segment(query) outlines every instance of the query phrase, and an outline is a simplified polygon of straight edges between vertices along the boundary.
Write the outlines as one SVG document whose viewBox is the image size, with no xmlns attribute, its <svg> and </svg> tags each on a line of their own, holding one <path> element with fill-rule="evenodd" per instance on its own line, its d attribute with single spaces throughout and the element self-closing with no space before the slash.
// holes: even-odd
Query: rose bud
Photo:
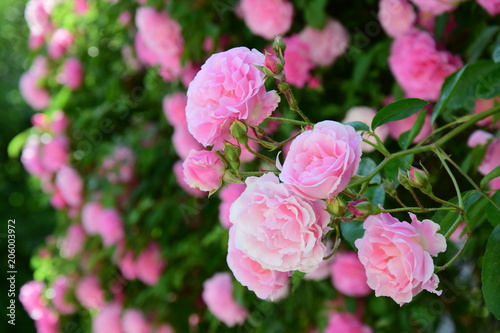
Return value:
<svg viewBox="0 0 500 333">
<path fill-rule="evenodd" d="M 376 215 L 380 213 L 381 211 L 379 207 L 371 203 L 364 199 L 360 200 L 354 201 L 353 202 L 349 202 L 347 205 L 347 209 L 355 216 L 357 220 L 361 220 L 361 221 L 365 220 L 368 216 L 372 215 Z"/>
<path fill-rule="evenodd" d="M 408 177 L 408 173 L 400 169 L 398 169 L 398 182 L 408 190 L 411 191 L 412 189 L 411 185 L 410 185 Z"/>
<path fill-rule="evenodd" d="M 327 201 L 327 211 L 333 215 L 337 217 L 340 217 L 344 215 L 347 207 L 345 201 L 338 197 L 334 197 L 328 200 Z"/>
<path fill-rule="evenodd" d="M 397 195 L 397 192 L 395 187 L 393 183 L 385 179 L 383 179 L 382 182 L 382 186 L 385 192 L 391 196 L 393 197 Z"/>
<path fill-rule="evenodd" d="M 247 135 L 248 130 L 247 126 L 242 122 L 237 120 L 230 126 L 230 132 L 233 137 L 239 142 L 245 145 L 248 143 L 248 133 Z"/>
<path fill-rule="evenodd" d="M 419 189 L 424 193 L 432 193 L 432 187 L 429 180 L 427 172 L 424 171 L 419 169 L 412 166 L 409 171 L 408 174 L 408 181 L 410 185 L 411 186 Z"/>
</svg>

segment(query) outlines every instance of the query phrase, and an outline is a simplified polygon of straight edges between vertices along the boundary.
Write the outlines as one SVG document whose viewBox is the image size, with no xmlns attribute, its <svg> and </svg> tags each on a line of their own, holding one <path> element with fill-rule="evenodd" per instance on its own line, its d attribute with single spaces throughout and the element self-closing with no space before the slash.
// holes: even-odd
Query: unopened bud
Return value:
<svg viewBox="0 0 500 333">
<path fill-rule="evenodd" d="M 396 196 L 397 194 L 396 188 L 395 187 L 393 183 L 385 179 L 383 179 L 382 182 L 382 186 L 385 192 L 391 196 L 392 197 Z"/>
<path fill-rule="evenodd" d="M 432 187 L 429 180 L 427 172 L 412 166 L 409 171 L 408 174 L 408 181 L 410 185 L 411 186 L 419 189 L 424 193 L 432 193 Z"/>
<path fill-rule="evenodd" d="M 379 207 L 371 203 L 364 199 L 360 200 L 359 200 L 348 203 L 347 206 L 348 209 L 356 218 L 357 219 L 362 221 L 366 219 L 368 216 L 373 215 L 379 214 L 381 211 Z"/>
<path fill-rule="evenodd" d="M 228 142 L 224 142 L 224 154 L 226 158 L 227 161 L 234 170 L 237 171 L 239 170 L 240 162 L 240 157 L 241 151 L 240 147 Z"/>
<path fill-rule="evenodd" d="M 410 186 L 407 172 L 400 169 L 398 169 L 398 182 L 408 190 L 411 191 L 412 189 L 411 184 Z"/>
<path fill-rule="evenodd" d="M 285 82 L 282 82 L 278 84 L 278 88 L 280 92 L 285 93 L 289 91 L 290 90 L 290 86 L 289 84 Z"/>
<path fill-rule="evenodd" d="M 237 120 L 233 122 L 233 123 L 230 127 L 230 132 L 231 134 L 236 140 L 244 145 L 247 145 L 248 141 L 248 137 L 247 133 L 248 129 L 245 123 Z"/>
<path fill-rule="evenodd" d="M 328 200 L 327 201 L 327 211 L 333 215 L 337 217 L 339 217 L 344 216 L 347 206 L 345 202 L 345 201 L 338 197 L 334 197 Z"/>
<path fill-rule="evenodd" d="M 284 53 L 286 49 L 286 44 L 283 39 L 281 35 L 276 35 L 273 42 L 273 49 L 277 55 L 284 54 Z"/>
<path fill-rule="evenodd" d="M 277 56 L 274 55 L 266 52 L 265 57 L 264 68 L 265 72 L 264 72 L 267 76 L 272 77 L 277 76 L 279 80 L 282 77 L 278 74 L 281 74 L 283 70 L 283 65 Z"/>
</svg>

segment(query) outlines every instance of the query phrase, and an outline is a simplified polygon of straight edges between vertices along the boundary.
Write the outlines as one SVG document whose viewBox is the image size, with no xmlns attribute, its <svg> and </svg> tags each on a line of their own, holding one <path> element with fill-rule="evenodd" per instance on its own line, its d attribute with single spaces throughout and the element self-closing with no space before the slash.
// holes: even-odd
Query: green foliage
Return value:
<svg viewBox="0 0 500 333">
<path fill-rule="evenodd" d="M 409 117 L 421 110 L 430 103 L 421 99 L 411 98 L 402 99 L 388 105 L 379 110 L 376 115 L 373 119 L 370 127 L 374 130 L 378 127 L 382 125 L 390 122 L 404 119 Z"/>
<path fill-rule="evenodd" d="M 500 226 L 496 226 L 490 236 L 486 248 L 481 277 L 483 287 L 482 288 L 485 301 L 488 308 L 494 315 L 498 319 L 500 319 L 500 303 L 497 296 L 500 292 L 500 279 L 497 278 L 500 274 L 500 256 L 497 254 L 500 253 Z"/>
</svg>

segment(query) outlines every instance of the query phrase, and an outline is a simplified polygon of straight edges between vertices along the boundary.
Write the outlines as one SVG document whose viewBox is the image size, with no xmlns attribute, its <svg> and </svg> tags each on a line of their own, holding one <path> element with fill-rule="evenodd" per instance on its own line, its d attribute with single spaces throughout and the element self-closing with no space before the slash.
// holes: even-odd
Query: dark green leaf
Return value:
<svg viewBox="0 0 500 333">
<path fill-rule="evenodd" d="M 387 179 L 399 185 L 397 181 L 398 177 L 398 169 L 407 170 L 408 170 L 413 160 L 414 156 L 412 155 L 410 156 L 406 156 L 390 161 L 385 167 L 383 171 L 386 179 Z"/>
<path fill-rule="evenodd" d="M 342 237 L 348 242 L 353 249 L 357 249 L 356 248 L 354 244 L 355 240 L 361 238 L 364 234 L 363 223 L 364 222 L 355 220 L 348 223 L 341 223 L 340 225 Z"/>
<path fill-rule="evenodd" d="M 345 125 L 347 125 L 351 126 L 357 131 L 368 131 L 370 130 L 368 125 L 362 122 L 358 121 L 354 121 L 354 122 L 345 123 Z"/>
<path fill-rule="evenodd" d="M 498 166 L 489 173 L 481 180 L 480 187 L 483 188 L 487 183 L 495 178 L 500 177 L 500 166 Z"/>
<path fill-rule="evenodd" d="M 454 94 L 455 90 L 460 90 L 456 87 L 460 85 L 459 84 L 461 78 L 467 68 L 467 63 L 465 66 L 450 76 L 446 78 L 441 89 L 441 94 L 434 108 L 432 115 L 431 122 L 434 123 L 437 118 L 444 110 L 447 105 Z"/>
<path fill-rule="evenodd" d="M 357 175 L 362 176 L 367 176 L 371 174 L 375 169 L 377 165 L 373 160 L 367 157 L 365 157 L 361 159 L 357 172 Z M 372 178 L 371 182 L 373 182 L 377 183 L 381 181 L 381 178 L 379 174 L 377 174 Z"/>
<path fill-rule="evenodd" d="M 406 149 L 409 147 L 409 146 L 419 134 L 424 124 L 427 113 L 425 112 L 421 112 L 410 130 L 402 134 L 399 139 L 398 142 L 401 148 Z"/>
<path fill-rule="evenodd" d="M 486 216 L 489 222 L 495 227 L 500 224 L 500 210 L 495 207 L 491 202 L 488 202 L 487 206 L 486 207 Z M 500 206 L 500 191 L 496 191 L 498 192 L 496 194 L 492 196 L 492 200 L 499 206 Z"/>
<path fill-rule="evenodd" d="M 301 283 L 305 275 L 305 273 L 298 271 L 294 271 L 291 278 L 291 293 L 293 294 Z"/>
<path fill-rule="evenodd" d="M 379 110 L 373 119 L 371 126 L 372 130 L 374 130 L 378 127 L 384 124 L 394 121 L 401 120 L 407 118 L 421 110 L 429 103 L 423 100 L 414 98 L 408 98 L 406 99 L 402 99 L 390 104 Z"/>
<path fill-rule="evenodd" d="M 305 8 L 305 12 L 304 13 L 306 22 L 312 27 L 318 29 L 322 29 L 326 22 L 327 16 L 326 18 L 325 7 L 327 3 L 327 0 L 311 0 Z"/>
<path fill-rule="evenodd" d="M 470 46 L 466 53 L 468 58 L 468 63 L 471 63 L 477 61 L 486 47 L 488 46 L 495 35 L 498 32 L 499 28 L 498 26 L 490 26 L 485 28 L 482 32 L 474 41 Z"/>
<path fill-rule="evenodd" d="M 487 307 L 492 314 L 498 319 L 500 319 L 500 298 L 497 296 L 500 295 L 500 279 L 498 278 L 500 275 L 500 226 L 497 226 L 492 232 L 488 240 L 484 257 L 482 271 L 482 284 L 483 296 Z"/>
<path fill-rule="evenodd" d="M 377 185 L 375 186 L 369 186 L 365 194 L 368 200 L 372 203 L 376 205 L 381 205 L 383 206 L 385 202 L 385 192 L 382 186 Z"/>
<path fill-rule="evenodd" d="M 497 39 L 493 50 L 492 57 L 495 63 L 500 63 L 500 35 Z"/>
</svg>

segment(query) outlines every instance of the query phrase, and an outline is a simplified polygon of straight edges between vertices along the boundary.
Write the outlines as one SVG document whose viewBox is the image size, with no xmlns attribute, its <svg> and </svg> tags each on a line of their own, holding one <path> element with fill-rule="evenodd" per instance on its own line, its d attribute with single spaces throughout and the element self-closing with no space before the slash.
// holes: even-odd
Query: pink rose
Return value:
<svg viewBox="0 0 500 333">
<path fill-rule="evenodd" d="M 166 262 L 162 258 L 161 252 L 159 246 L 155 243 L 150 243 L 138 256 L 136 260 L 136 274 L 138 278 L 145 283 L 151 286 L 155 285 L 159 280 L 165 266 L 166 266 Z"/>
<path fill-rule="evenodd" d="M 218 273 L 204 282 L 202 295 L 203 301 L 207 304 L 208 308 L 213 315 L 230 327 L 231 327 L 237 324 L 242 324 L 245 320 L 248 314 L 247 310 L 236 302 L 233 296 L 233 284 L 229 273 Z"/>
<path fill-rule="evenodd" d="M 96 223 L 98 226 L 97 232 L 101 235 L 104 246 L 108 247 L 117 243 L 122 240 L 125 236 L 123 228 L 123 224 L 120 216 L 118 212 L 114 209 L 104 209 L 98 214 Z"/>
<path fill-rule="evenodd" d="M 183 168 L 183 162 L 181 161 L 177 161 L 174 165 L 173 169 L 178 185 L 186 192 L 192 196 L 197 197 L 205 197 L 206 193 L 197 188 L 193 188 L 189 186 L 186 182 L 184 175 Z"/>
<path fill-rule="evenodd" d="M 365 269 L 359 260 L 357 254 L 354 252 L 343 252 L 335 255 L 335 258 L 331 267 L 332 285 L 340 292 L 345 295 L 353 297 L 363 297 L 368 295 L 371 291 L 370 287 L 367 284 L 367 279 Z"/>
<path fill-rule="evenodd" d="M 82 15 L 86 13 L 88 11 L 89 7 L 87 0 L 75 0 L 75 12 L 80 15 Z"/>
<path fill-rule="evenodd" d="M 76 312 L 76 305 L 67 301 L 67 294 L 69 290 L 71 282 L 67 277 L 63 275 L 59 275 L 54 281 L 52 288 L 54 292 L 54 297 L 52 298 L 52 302 L 54 306 L 60 314 L 67 315 L 72 314 Z"/>
<path fill-rule="evenodd" d="M 38 177 L 41 177 L 49 173 L 42 164 L 41 159 L 40 152 L 42 148 L 42 144 L 38 135 L 30 135 L 27 140 L 23 148 L 21 157 L 21 161 L 25 169 L 31 174 Z"/>
<path fill-rule="evenodd" d="M 284 70 L 287 82 L 299 88 L 303 88 L 306 83 L 311 79 L 310 71 L 313 69 L 314 65 L 310 58 L 310 52 L 309 45 L 302 41 L 298 35 L 294 35 L 283 39 L 287 46 L 284 55 L 285 64 L 284 66 Z"/>
<path fill-rule="evenodd" d="M 167 120 L 172 126 L 177 127 L 186 127 L 187 123 L 186 118 L 186 113 L 187 95 L 182 92 L 177 92 L 173 94 L 164 97 L 163 102 L 163 111 Z"/>
<path fill-rule="evenodd" d="M 387 124 L 388 126 L 390 136 L 395 140 L 398 140 L 402 134 L 412 129 L 412 128 L 420 113 L 417 113 L 409 117 L 398 121 L 394 121 Z M 415 138 L 412 143 L 414 144 L 418 143 L 432 133 L 431 117 L 428 113 L 425 118 L 424 123 L 420 132 Z M 420 112 L 426 112 L 425 110 Z"/>
<path fill-rule="evenodd" d="M 98 278 L 94 275 L 88 275 L 81 278 L 76 287 L 75 291 L 75 295 L 79 302 L 85 307 L 89 309 L 97 309 L 101 308 L 104 304 L 104 292 L 101 286 Z"/>
<path fill-rule="evenodd" d="M 49 92 L 45 89 L 39 86 L 38 83 L 39 78 L 34 75 L 28 71 L 21 76 L 19 84 L 19 88 L 22 95 L 27 104 L 36 110 L 42 110 L 47 108 L 51 102 L 51 98 Z"/>
<path fill-rule="evenodd" d="M 260 177 L 247 177 L 246 182 L 247 188 L 233 204 L 230 209 L 230 220 L 233 224 L 235 236 L 234 241 L 235 247 L 243 252 L 251 259 L 256 261 L 265 269 L 277 270 L 283 272 L 298 270 L 305 272 L 315 270 L 322 260 L 327 247 L 322 243 L 321 238 L 327 230 L 330 217 L 326 210 L 325 201 L 312 201 L 296 196 L 287 185 L 279 183 L 278 177 L 272 173 L 267 173 Z"/>
<path fill-rule="evenodd" d="M 122 274 L 125 279 L 129 280 L 133 280 L 137 278 L 136 267 L 136 265 L 134 259 L 134 255 L 132 251 L 127 251 L 120 260 L 118 264 L 119 267 Z"/>
<path fill-rule="evenodd" d="M 445 12 L 450 12 L 454 10 L 458 1 L 456 0 L 411 0 L 421 11 L 425 12 L 429 12 L 435 15 L 439 15 Z"/>
<path fill-rule="evenodd" d="M 498 138 L 493 141 L 489 145 L 485 155 L 478 169 L 481 174 L 486 175 L 492 171 L 498 166 L 500 165 L 500 138 Z M 493 190 L 500 189 L 500 177 L 497 177 L 489 182 L 490 188 Z"/>
<path fill-rule="evenodd" d="M 69 146 L 67 138 L 62 136 L 55 138 L 51 139 L 42 146 L 41 155 L 41 161 L 46 171 L 53 172 L 60 170 L 67 162 L 69 153 L 68 152 L 68 146 Z"/>
<path fill-rule="evenodd" d="M 63 134 L 65 132 L 69 125 L 69 121 L 65 114 L 62 110 L 56 110 L 52 115 L 52 119 L 49 125 L 50 130 L 54 133 L 54 134 L 59 135 Z"/>
<path fill-rule="evenodd" d="M 125 333 L 151 333 L 152 329 L 151 326 L 144 316 L 139 310 L 135 309 L 128 309 L 124 311 L 122 318 L 122 326 Z"/>
<path fill-rule="evenodd" d="M 119 24 L 123 26 L 127 26 L 131 21 L 132 19 L 132 15 L 130 11 L 124 11 L 122 12 L 121 12 L 118 18 L 118 20 Z"/>
<path fill-rule="evenodd" d="M 297 194 L 310 199 L 323 199 L 332 198 L 344 190 L 356 172 L 361 159 L 361 137 L 353 128 L 334 121 L 324 121 L 315 125 L 314 129 L 301 133 L 292 143 L 282 168 L 280 179 L 291 187 Z"/>
<path fill-rule="evenodd" d="M 446 77 L 453 73 L 463 66 L 463 64 L 459 57 L 452 54 L 446 51 L 438 51 L 434 39 L 429 33 L 416 29 L 412 29 L 406 34 L 396 39 L 391 46 L 391 54 L 388 61 L 391 70 L 396 79 L 403 89 L 408 97 L 420 98 L 431 101 L 435 101 L 439 98 L 441 87 Z"/>
<path fill-rule="evenodd" d="M 83 67 L 80 61 L 76 58 L 69 58 L 64 62 L 62 71 L 57 77 L 58 82 L 69 87 L 70 89 L 75 90 L 79 88 L 82 82 L 83 78 Z"/>
<path fill-rule="evenodd" d="M 48 0 L 31 0 L 26 4 L 25 13 L 25 18 L 29 27 L 31 35 L 39 36 L 43 38 L 52 30 L 53 26 L 50 20 L 50 15 L 52 11 L 56 1 Z"/>
<path fill-rule="evenodd" d="M 500 14 L 500 1 L 498 0 L 477 0 L 479 5 L 485 9 L 487 11 L 490 16 L 494 16 Z"/>
<path fill-rule="evenodd" d="M 41 313 L 41 317 L 35 320 L 35 326 L 38 333 L 56 333 L 60 332 L 59 327 L 59 319 L 58 315 L 49 308 L 44 308 Z"/>
<path fill-rule="evenodd" d="M 175 332 L 172 327 L 168 324 L 163 324 L 156 328 L 156 329 L 155 333 L 173 333 Z"/>
<path fill-rule="evenodd" d="M 100 169 L 100 174 L 105 174 L 108 181 L 115 184 L 118 183 L 124 184 L 128 183 L 132 181 L 134 176 L 134 167 L 136 160 L 135 153 L 128 147 L 123 145 L 119 145 L 114 148 L 112 155 L 105 158 Z"/>
<path fill-rule="evenodd" d="M 330 315 L 330 316 L 327 328 L 325 329 L 325 333 L 371 333 L 373 332 L 371 328 L 363 324 L 355 315 L 348 313 L 334 313 Z"/>
<path fill-rule="evenodd" d="M 280 99 L 276 91 L 266 92 L 264 84 L 264 75 L 254 65 L 264 65 L 264 55 L 256 50 L 252 50 L 242 47 L 238 47 L 227 51 L 214 54 L 207 60 L 189 86 L 187 93 L 188 99 L 186 109 L 186 116 L 189 130 L 198 141 L 205 147 L 213 145 L 215 150 L 223 150 L 223 141 L 231 138 L 229 128 L 233 121 L 237 119 L 247 122 L 250 126 L 256 126 L 263 122 L 276 108 Z"/>
<path fill-rule="evenodd" d="M 139 32 L 135 35 L 134 44 L 138 60 L 147 66 L 153 66 L 159 63 L 159 55 L 157 54 L 145 44 L 144 38 L 142 36 Z M 133 69 L 135 66 L 135 59 L 131 60 L 128 56 L 129 61 L 128 62 Z"/>
<path fill-rule="evenodd" d="M 180 126 L 175 128 L 174 133 L 172 137 L 172 142 L 175 150 L 178 156 L 182 159 L 187 159 L 191 150 L 199 151 L 203 150 L 203 146 L 197 141 L 189 131 L 185 123 L 184 127 Z"/>
<path fill-rule="evenodd" d="M 22 304 L 24 308 L 31 318 L 35 320 L 40 318 L 42 314 L 43 308 L 45 310 L 46 304 L 42 297 L 45 287 L 44 283 L 40 281 L 29 281 L 22 286 L 19 291 L 19 299 Z"/>
<path fill-rule="evenodd" d="M 221 186 L 223 177 L 225 170 L 225 164 L 215 152 L 202 150 L 202 151 L 191 150 L 183 165 L 183 171 L 186 183 L 193 188 L 198 188 L 203 191 L 210 192 L 214 192 Z"/>
<path fill-rule="evenodd" d="M 349 43 L 349 34 L 339 21 L 329 18 L 325 26 L 322 30 L 318 30 L 311 27 L 307 27 L 301 32 L 299 36 L 302 41 L 308 45 L 309 57 L 316 65 L 325 66 L 329 66 L 340 56 L 346 51 Z"/>
<path fill-rule="evenodd" d="M 94 333 L 124 333 L 121 322 L 121 309 L 120 305 L 116 304 L 109 304 L 100 309 L 97 315 L 93 318 L 92 325 L 92 329 Z"/>
<path fill-rule="evenodd" d="M 66 258 L 72 258 L 81 252 L 84 246 L 86 235 L 83 228 L 81 224 L 72 224 L 68 229 L 66 235 L 62 241 L 60 247 L 61 257 Z"/>
<path fill-rule="evenodd" d="M 353 107 L 348 110 L 344 119 L 342 123 L 347 123 L 357 121 L 362 122 L 366 124 L 370 127 L 372 121 L 376 114 L 376 112 L 374 109 L 364 106 L 359 106 L 357 107 Z M 388 125 L 382 125 L 375 129 L 375 133 L 383 142 L 387 137 L 389 133 Z M 361 148 L 363 152 L 371 152 L 375 150 L 375 148 L 367 143 L 361 141 Z M 375 144 L 378 142 L 375 137 L 371 136 L 367 133 L 363 134 L 363 138 Z"/>
<path fill-rule="evenodd" d="M 48 45 L 48 54 L 52 59 L 56 60 L 62 57 L 73 42 L 74 39 L 72 34 L 63 28 L 58 28 L 54 33 Z"/>
<path fill-rule="evenodd" d="M 477 99 L 475 104 L 474 113 L 481 113 L 490 109 L 494 107 L 496 103 L 500 103 L 500 98 L 495 98 L 486 100 L 482 99 Z M 480 126 L 485 126 L 489 128 L 495 129 L 496 128 L 500 128 L 500 119 L 497 119 L 495 124 L 493 119 L 496 119 L 492 116 L 490 116 L 476 123 Z"/>
<path fill-rule="evenodd" d="M 55 184 L 60 193 L 67 204 L 72 207 L 78 207 L 82 204 L 83 200 L 82 196 L 83 194 L 83 188 L 84 186 L 83 181 L 80 176 L 75 169 L 65 166 L 58 171 L 56 175 Z"/>
<path fill-rule="evenodd" d="M 485 145 L 487 144 L 489 140 L 493 138 L 493 136 L 491 133 L 483 131 L 484 130 L 475 130 L 470 136 L 467 142 L 467 146 L 471 148 L 472 148 L 476 146 Z"/>
<path fill-rule="evenodd" d="M 224 228 L 229 229 L 232 225 L 229 218 L 230 212 L 230 208 L 234 201 L 242 194 L 246 187 L 242 184 L 231 183 L 227 185 L 227 186 L 220 190 L 219 195 L 221 202 L 219 206 L 219 219 L 221 223 Z"/>
<path fill-rule="evenodd" d="M 286 0 L 242 0 L 240 3 L 239 9 L 247 27 L 255 34 L 269 40 L 273 39 L 275 35 L 284 34 L 291 28 L 294 12 L 293 5 Z"/>
<path fill-rule="evenodd" d="M 434 271 L 433 257 L 446 250 L 446 241 L 443 235 L 438 233 L 440 226 L 430 220 L 419 221 L 414 214 L 409 213 L 412 223 L 402 222 L 387 213 L 369 216 L 364 223 L 365 234 L 362 238 L 355 241 L 355 245 L 358 249 L 358 256 L 366 271 L 368 285 L 374 290 L 376 296 L 389 296 L 400 305 L 410 302 L 415 295 L 424 290 L 440 295 L 442 291 L 437 291 L 439 280 Z"/>
<path fill-rule="evenodd" d="M 100 225 L 98 219 L 103 209 L 102 205 L 97 202 L 89 202 L 84 205 L 82 209 L 82 216 L 81 214 L 82 225 L 84 229 L 87 234 L 92 235 L 98 234 Z"/>
<path fill-rule="evenodd" d="M 231 228 L 229 232 L 229 245 L 227 259 L 228 265 L 234 276 L 242 285 L 255 292 L 256 296 L 262 299 L 268 299 L 272 301 L 277 301 L 287 296 L 289 289 L 288 281 L 290 276 L 289 272 L 282 272 L 263 268 L 259 263 L 253 260 L 240 250 L 235 247 L 234 243 L 235 233 L 235 229 Z"/>
<path fill-rule="evenodd" d="M 380 0 L 378 16 L 380 22 L 385 32 L 390 36 L 396 38 L 401 36 L 410 31 L 415 24 L 417 16 L 411 4 L 406 0 Z"/>
</svg>

